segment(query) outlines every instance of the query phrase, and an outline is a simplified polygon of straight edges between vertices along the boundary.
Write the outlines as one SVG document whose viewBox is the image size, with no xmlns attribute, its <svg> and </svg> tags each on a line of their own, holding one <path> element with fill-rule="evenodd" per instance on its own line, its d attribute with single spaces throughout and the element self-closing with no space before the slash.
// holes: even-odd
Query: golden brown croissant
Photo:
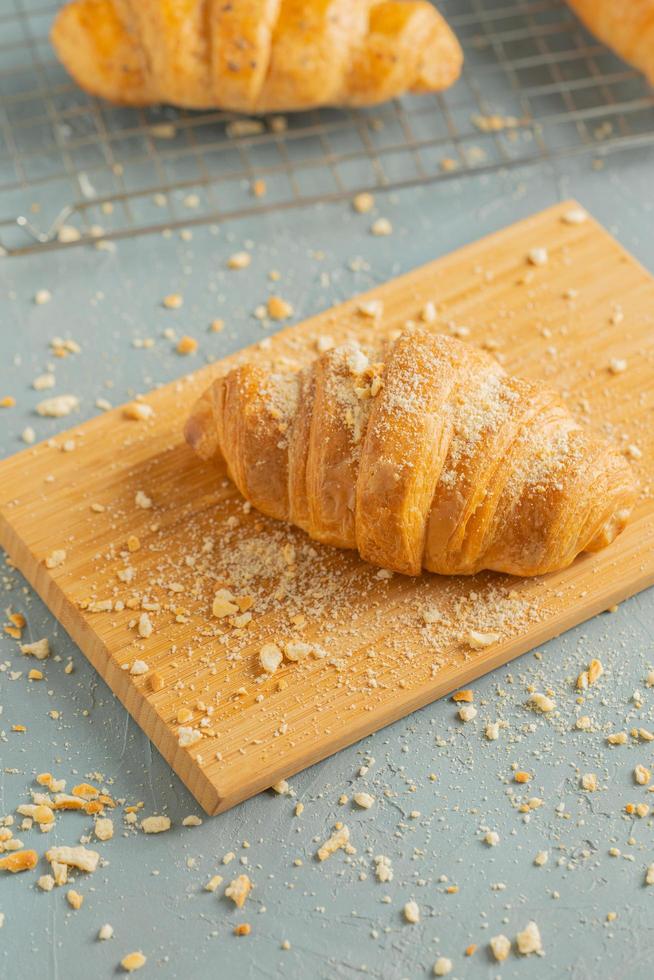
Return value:
<svg viewBox="0 0 654 980">
<path fill-rule="evenodd" d="M 248 362 L 215 381 L 198 402 L 184 428 L 187 441 L 204 460 L 221 455 L 237 488 L 260 512 L 303 528 L 314 539 L 340 548 L 357 549 L 364 559 L 391 570 L 416 576 L 422 568 L 438 573 L 469 574 L 486 568 L 521 575 L 534 575 L 567 567 L 580 552 L 601 550 L 623 529 L 636 495 L 635 479 L 622 453 L 583 430 L 553 390 L 508 376 L 489 354 L 452 339 L 417 329 L 403 333 L 386 351 L 365 350 L 351 343 L 330 350 L 298 373 L 273 373 Z"/>
<path fill-rule="evenodd" d="M 463 55 L 453 32 L 427 0 L 169 0 L 72 0 L 58 13 L 51 35 L 57 54 L 75 80 L 87 91 L 116 103 L 139 105 L 167 102 L 191 108 L 219 108 L 247 113 L 304 109 L 329 104 L 370 105 L 409 92 L 437 91 L 451 85 L 459 75 Z"/>
<path fill-rule="evenodd" d="M 645 73 L 651 83 L 654 84 L 654 0 L 568 0 L 569 4 L 591 32 L 612 48 L 623 58 Z"/>
</svg>

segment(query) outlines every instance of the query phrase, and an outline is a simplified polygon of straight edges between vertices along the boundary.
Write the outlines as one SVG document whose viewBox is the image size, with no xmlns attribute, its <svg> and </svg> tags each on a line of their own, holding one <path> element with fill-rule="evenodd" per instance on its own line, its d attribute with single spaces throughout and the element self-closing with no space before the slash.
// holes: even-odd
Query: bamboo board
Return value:
<svg viewBox="0 0 654 980">
<path fill-rule="evenodd" d="M 356 299 L 146 396 L 154 414 L 148 421 L 130 421 L 119 408 L 0 463 L 0 543 L 207 812 L 223 810 L 517 656 L 654 582 L 654 505 L 650 493 L 654 439 L 654 280 L 591 218 L 580 225 L 564 221 L 574 202 L 566 202 L 376 289 L 365 296 L 384 302 L 379 324 L 364 317 Z M 470 342 L 487 345 L 513 373 L 545 378 L 560 388 L 574 411 L 627 446 L 638 446 L 643 495 L 632 522 L 614 546 L 594 556 L 583 556 L 569 570 L 535 581 L 483 574 L 474 579 L 384 576 L 352 555 L 313 545 L 301 534 L 250 512 L 220 471 L 199 462 L 182 441 L 182 424 L 193 401 L 215 373 L 243 358 L 300 361 L 314 355 L 317 338 L 341 339 L 396 329 L 419 315 L 428 300 L 437 306 L 435 329 L 469 335 Z M 317 654 L 262 678 L 257 656 L 262 643 L 291 635 L 316 645 Z M 213 591 L 225 582 L 239 598 L 253 599 L 250 622 L 237 626 L 210 616 Z M 473 651 L 464 639 L 471 628 L 501 637 L 488 649 Z M 184 726 L 203 734 L 190 748 L 179 745 L 179 708 L 189 709 Z M 533 247 L 548 248 L 548 264 L 531 267 L 526 256 Z M 136 623 L 147 607 L 153 635 L 140 637 Z M 62 564 L 48 569 L 44 560 L 58 550 L 67 552 Z M 613 374 L 608 366 L 613 358 L 627 360 L 625 371 Z M 149 509 L 135 504 L 138 490 L 153 502 Z M 135 659 L 148 665 L 145 674 L 130 674 Z M 110 599 L 112 611 L 90 611 Z M 60 451 L 65 440 L 75 441 L 73 452 Z M 129 536 L 138 538 L 140 549 L 129 551 Z"/>
</svg>

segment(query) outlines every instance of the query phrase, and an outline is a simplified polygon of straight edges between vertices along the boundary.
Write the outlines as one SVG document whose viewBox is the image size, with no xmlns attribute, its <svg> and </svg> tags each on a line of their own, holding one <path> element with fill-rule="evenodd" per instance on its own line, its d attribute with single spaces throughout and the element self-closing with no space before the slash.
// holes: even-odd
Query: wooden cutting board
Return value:
<svg viewBox="0 0 654 980">
<path fill-rule="evenodd" d="M 272 339 L 146 396 L 152 418 L 134 422 L 119 408 L 0 463 L 0 543 L 208 813 L 223 810 L 517 656 L 654 582 L 654 505 L 651 494 L 654 429 L 654 281 L 596 222 L 570 223 L 574 202 L 566 202 L 376 289 L 364 298 L 384 303 L 379 323 L 359 310 L 361 297 L 279 333 Z M 427 302 L 436 304 L 436 328 L 494 349 L 510 371 L 558 385 L 574 411 L 599 429 L 609 430 L 633 458 L 643 484 L 642 498 L 627 532 L 607 551 L 579 559 L 569 570 L 536 581 L 489 574 L 466 578 L 384 576 L 352 555 L 314 545 L 303 535 L 250 512 L 220 471 L 197 460 L 182 441 L 182 424 L 194 399 L 217 372 L 248 356 L 267 362 L 308 359 L 321 343 L 398 329 L 409 319 L 418 320 Z M 313 645 L 316 653 L 262 677 L 257 654 L 265 642 L 290 636 Z M 227 584 L 247 615 L 219 621 L 211 616 L 212 597 L 219 586 Z M 471 630 L 500 637 L 485 650 L 473 650 L 469 643 Z M 527 258 L 533 248 L 547 248 L 548 262 L 533 266 Z M 53 568 L 45 561 L 63 550 L 66 557 Z M 143 661 L 145 673 L 130 673 L 135 661 Z"/>
</svg>

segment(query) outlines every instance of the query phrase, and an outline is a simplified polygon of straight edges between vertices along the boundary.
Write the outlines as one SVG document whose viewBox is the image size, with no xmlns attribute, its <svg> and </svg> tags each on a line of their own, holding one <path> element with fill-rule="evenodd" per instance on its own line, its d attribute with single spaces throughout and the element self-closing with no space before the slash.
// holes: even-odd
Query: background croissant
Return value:
<svg viewBox="0 0 654 980">
<path fill-rule="evenodd" d="M 654 0 L 568 0 L 569 4 L 588 28 L 622 57 L 644 72 L 650 82 L 654 85 Z"/>
<path fill-rule="evenodd" d="M 443 574 L 473 573 L 485 568 L 521 575 L 534 575 L 566 567 L 580 552 L 601 550 L 623 529 L 635 497 L 635 481 L 623 454 L 580 428 L 553 390 L 508 376 L 488 353 L 445 337 L 417 330 L 402 334 L 386 352 L 366 351 L 350 343 L 329 351 L 298 373 L 273 373 L 253 364 L 242 365 L 215 381 L 196 405 L 184 431 L 188 442 L 204 460 L 220 454 L 237 488 L 259 511 L 303 528 L 312 538 L 341 548 L 357 549 L 364 559 L 388 569 L 414 575 L 423 568 Z"/>
<path fill-rule="evenodd" d="M 439 13 L 425 0 L 213 0 L 73 0 L 59 12 L 50 35 L 59 57 L 75 80 L 89 92 L 117 103 L 136 105 L 167 102 L 192 108 L 219 108 L 250 113 L 304 109 L 326 104 L 363 105 L 387 100 L 408 91 L 419 92 L 440 90 L 452 84 L 459 75 L 463 55 L 454 35 Z"/>
</svg>

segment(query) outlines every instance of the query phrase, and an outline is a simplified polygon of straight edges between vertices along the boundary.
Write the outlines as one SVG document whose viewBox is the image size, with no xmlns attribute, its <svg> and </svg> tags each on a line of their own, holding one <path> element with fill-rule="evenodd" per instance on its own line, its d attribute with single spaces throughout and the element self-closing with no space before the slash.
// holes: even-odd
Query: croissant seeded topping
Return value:
<svg viewBox="0 0 654 980">
<path fill-rule="evenodd" d="M 85 90 L 117 103 L 141 106 L 164 101 L 191 108 L 220 108 L 249 113 L 303 109 L 329 104 L 364 105 L 384 101 L 408 91 L 423 92 L 444 89 L 457 79 L 463 58 L 458 42 L 445 21 L 427 0 L 229 0 L 73 0 L 58 13 L 51 35 L 57 54 L 71 75 Z"/>
<path fill-rule="evenodd" d="M 352 342 L 328 351 L 297 373 L 273 373 L 248 362 L 215 381 L 198 402 L 185 427 L 185 437 L 201 458 L 223 457 L 230 476 L 244 497 L 264 514 L 300 526 L 315 540 L 341 548 L 357 549 L 363 558 L 386 569 L 416 576 L 422 568 L 444 574 L 472 574 L 484 568 L 530 576 L 566 567 L 581 552 L 605 548 L 625 526 L 636 492 L 634 475 L 618 449 L 592 436 L 575 421 L 555 391 L 508 375 L 488 353 L 446 337 L 416 329 L 404 333 L 384 351 L 364 350 Z"/>
</svg>

